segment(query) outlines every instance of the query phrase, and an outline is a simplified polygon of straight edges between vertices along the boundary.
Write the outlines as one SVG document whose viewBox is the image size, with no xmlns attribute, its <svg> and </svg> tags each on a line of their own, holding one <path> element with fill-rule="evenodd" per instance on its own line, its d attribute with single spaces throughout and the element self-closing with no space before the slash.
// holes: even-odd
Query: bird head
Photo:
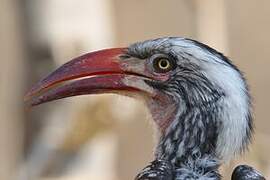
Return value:
<svg viewBox="0 0 270 180">
<path fill-rule="evenodd" d="M 242 74 L 230 60 L 215 50 L 199 42 L 190 39 L 174 37 L 166 37 L 147 41 L 135 43 L 126 48 L 117 48 L 101 50 L 83 55 L 68 62 L 57 69 L 35 85 L 26 96 L 32 106 L 59 99 L 74 96 L 88 94 L 115 93 L 128 96 L 141 98 L 149 109 L 154 121 L 157 125 L 160 133 L 160 140 L 156 152 L 156 156 L 173 160 L 184 157 L 191 153 L 212 153 L 221 160 L 227 160 L 243 150 L 249 142 L 252 129 L 252 124 L 250 112 L 250 99 L 247 86 Z"/>
</svg>

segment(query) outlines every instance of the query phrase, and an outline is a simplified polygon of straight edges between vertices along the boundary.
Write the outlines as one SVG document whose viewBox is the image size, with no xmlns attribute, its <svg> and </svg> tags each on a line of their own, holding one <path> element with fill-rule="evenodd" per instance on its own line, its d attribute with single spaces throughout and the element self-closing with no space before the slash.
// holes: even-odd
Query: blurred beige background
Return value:
<svg viewBox="0 0 270 180">
<path fill-rule="evenodd" d="M 270 1 L 266 0 L 257 1 L 251 0 L 120 0 L 0 0 L 0 46 L 1 54 L 0 77 L 0 179 L 34 180 L 41 179 L 86 180 L 90 179 L 101 180 L 124 180 L 133 179 L 137 172 L 151 160 L 154 144 L 154 134 L 149 116 L 141 103 L 131 99 L 111 95 L 78 97 L 51 103 L 29 110 L 23 103 L 23 94 L 39 79 L 61 64 L 78 55 L 97 49 L 118 46 L 124 46 L 137 41 L 164 36 L 181 36 L 197 39 L 223 52 L 233 60 L 245 73 L 250 85 L 254 101 L 256 133 L 253 144 L 250 151 L 236 161 L 222 167 L 224 176 L 229 177 L 234 166 L 240 163 L 247 163 L 254 166 L 270 178 L 270 157 L 269 153 L 270 142 L 269 121 L 268 109 L 270 105 L 270 73 L 269 69 L 270 43 Z"/>
</svg>

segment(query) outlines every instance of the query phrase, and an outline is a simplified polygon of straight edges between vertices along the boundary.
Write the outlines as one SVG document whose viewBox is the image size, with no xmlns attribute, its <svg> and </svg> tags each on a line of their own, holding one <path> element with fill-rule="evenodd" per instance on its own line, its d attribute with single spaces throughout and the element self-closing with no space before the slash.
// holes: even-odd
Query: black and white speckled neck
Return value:
<svg viewBox="0 0 270 180">
<path fill-rule="evenodd" d="M 130 46 L 127 51 L 128 56 L 147 61 L 155 54 L 163 54 L 175 62 L 176 67 L 171 74 L 169 80 L 165 82 L 155 81 L 146 81 L 150 86 L 171 97 L 175 103 L 176 109 L 176 113 L 172 118 L 169 125 L 161 131 L 155 155 L 157 159 L 161 159 L 171 162 L 175 169 L 175 179 L 179 180 L 190 179 L 212 180 L 219 179 L 218 168 L 221 163 L 229 160 L 244 150 L 249 142 L 252 131 L 252 126 L 251 109 L 249 91 L 245 80 L 242 74 L 230 60 L 215 50 L 199 42 L 189 39 L 173 37 L 168 37 L 136 43 Z"/>
</svg>

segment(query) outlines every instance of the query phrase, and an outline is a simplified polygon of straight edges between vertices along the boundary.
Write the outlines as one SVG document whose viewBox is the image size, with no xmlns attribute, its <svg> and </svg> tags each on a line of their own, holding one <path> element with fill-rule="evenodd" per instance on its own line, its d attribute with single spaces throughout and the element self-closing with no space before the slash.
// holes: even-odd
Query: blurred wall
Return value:
<svg viewBox="0 0 270 180">
<path fill-rule="evenodd" d="M 269 9 L 270 5 L 270 1 L 264 0 L 260 1 L 259 3 L 251 0 L 242 0 L 238 1 L 228 0 L 225 7 L 227 10 L 227 22 L 229 50 L 230 51 L 229 55 L 234 61 L 244 72 L 250 86 L 251 92 L 253 98 L 254 112 L 255 134 L 253 142 L 249 153 L 246 154 L 242 160 L 242 163 L 248 163 L 253 165 L 262 171 L 269 179 L 270 175 L 270 158 L 269 154 L 270 142 L 270 133 L 269 128 L 270 126 L 268 110 L 270 106 L 270 97 L 268 92 L 270 92 L 270 72 L 268 68 L 270 64 L 270 53 L 269 49 L 270 45 L 270 38 L 269 34 L 270 30 L 270 13 Z"/>
<path fill-rule="evenodd" d="M 270 61 L 269 59 L 270 55 L 269 46 L 270 48 L 270 38 L 269 34 L 270 30 L 270 13 L 269 9 L 270 5 L 270 1 L 263 0 L 258 3 L 250 0 L 246 1 L 245 0 L 235 1 L 231 0 L 226 4 L 227 12 L 228 10 L 227 16 L 229 35 L 229 42 L 230 52 L 229 56 L 232 57 L 235 62 L 240 65 L 249 81 L 254 101 L 255 115 L 255 120 L 257 132 L 262 133 L 269 134 L 269 128 L 270 124 L 268 118 L 268 110 L 270 106 L 270 97 L 268 93 L 270 90 L 270 73 L 269 69 Z"/>
<path fill-rule="evenodd" d="M 23 21 L 21 8 L 17 0 L 0 0 L 0 37 L 1 41 L 0 46 L 1 61 L 0 70 L 0 148 L 0 179 L 11 179 L 13 176 L 18 163 L 22 154 L 23 138 L 23 122 L 24 118 L 22 96 L 24 88 L 25 72 L 24 70 L 26 57 L 24 45 L 25 41 L 23 32 L 24 28 L 22 23 Z"/>
<path fill-rule="evenodd" d="M 0 145 L 4 147 L 0 151 L 0 179 L 10 179 L 22 151 L 23 111 L 22 96 L 24 87 L 28 84 L 32 84 L 57 66 L 78 55 L 91 50 L 115 46 L 126 46 L 131 43 L 147 39 L 165 36 L 181 36 L 197 39 L 223 52 L 233 60 L 244 72 L 249 82 L 254 100 L 255 112 L 256 136 L 250 152 L 237 161 L 225 166 L 224 173 L 230 175 L 233 167 L 239 162 L 251 164 L 270 177 L 270 159 L 268 152 L 270 141 L 268 114 L 267 110 L 269 106 L 270 97 L 268 93 L 270 86 L 268 79 L 270 75 L 268 70 L 270 53 L 269 49 L 270 15 L 270 2 L 266 0 L 259 1 L 245 0 L 172 0 L 168 1 L 156 0 L 79 0 L 61 0 L 57 1 L 51 0 L 44 1 L 26 0 L 26 4 L 13 0 L 0 0 L 0 33 L 2 42 L 0 46 L 2 56 L 1 60 L 0 103 L 1 128 Z M 94 179 L 110 177 L 122 180 L 130 179 L 153 158 L 152 154 L 154 146 L 153 136 L 154 132 L 147 113 L 142 104 L 128 99 L 124 99 L 113 96 L 104 96 L 103 98 L 83 97 L 49 104 L 26 114 L 36 114 L 27 118 L 26 134 L 30 142 L 25 144 L 30 153 L 36 141 L 44 147 L 54 147 L 46 154 L 55 158 L 49 158 L 37 153 L 37 157 L 43 157 L 44 165 L 38 165 L 33 161 L 33 167 L 46 167 L 48 158 L 56 161 L 62 158 L 61 163 L 54 163 L 58 166 L 71 165 L 66 170 L 56 176 L 66 179 L 89 179 L 91 173 L 97 172 Z M 110 126 L 102 121 L 106 118 L 100 114 L 108 116 L 113 120 Z M 102 173 L 102 168 L 105 163 L 109 166 L 106 173 Z M 102 137 L 95 141 L 95 136 L 108 133 Z M 30 76 L 24 76 L 28 68 Z M 48 177 L 50 173 L 43 173 L 43 177 Z M 24 12 L 28 18 L 24 19 Z M 83 168 L 85 171 L 76 171 Z M 95 108 L 103 110 L 98 112 Z"/>
</svg>

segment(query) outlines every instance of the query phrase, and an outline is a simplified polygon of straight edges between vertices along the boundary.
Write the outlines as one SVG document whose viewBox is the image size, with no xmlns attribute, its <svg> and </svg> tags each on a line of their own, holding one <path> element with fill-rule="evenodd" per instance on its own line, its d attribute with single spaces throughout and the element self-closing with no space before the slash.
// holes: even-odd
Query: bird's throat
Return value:
<svg viewBox="0 0 270 180">
<path fill-rule="evenodd" d="M 216 118 L 213 114 L 214 109 L 208 108 L 194 107 L 191 109 L 182 107 L 182 111 L 178 111 L 179 113 L 174 114 L 174 118 L 171 123 L 163 133 L 161 133 L 160 139 L 156 149 L 156 159 L 164 159 L 169 161 L 180 171 L 184 169 L 187 173 L 189 168 L 195 169 L 199 169 L 203 168 L 206 172 L 204 173 L 211 172 L 218 175 L 217 171 L 220 164 L 218 158 L 215 153 L 215 149 L 217 140 L 217 123 Z"/>
<path fill-rule="evenodd" d="M 166 131 L 175 118 L 175 114 L 177 113 L 177 108 L 178 110 L 176 103 L 169 97 L 160 95 L 160 96 L 153 98 L 149 98 L 146 102 L 151 114 L 154 121 L 157 125 L 158 129 L 159 130 L 161 134 L 165 134 Z"/>
</svg>

